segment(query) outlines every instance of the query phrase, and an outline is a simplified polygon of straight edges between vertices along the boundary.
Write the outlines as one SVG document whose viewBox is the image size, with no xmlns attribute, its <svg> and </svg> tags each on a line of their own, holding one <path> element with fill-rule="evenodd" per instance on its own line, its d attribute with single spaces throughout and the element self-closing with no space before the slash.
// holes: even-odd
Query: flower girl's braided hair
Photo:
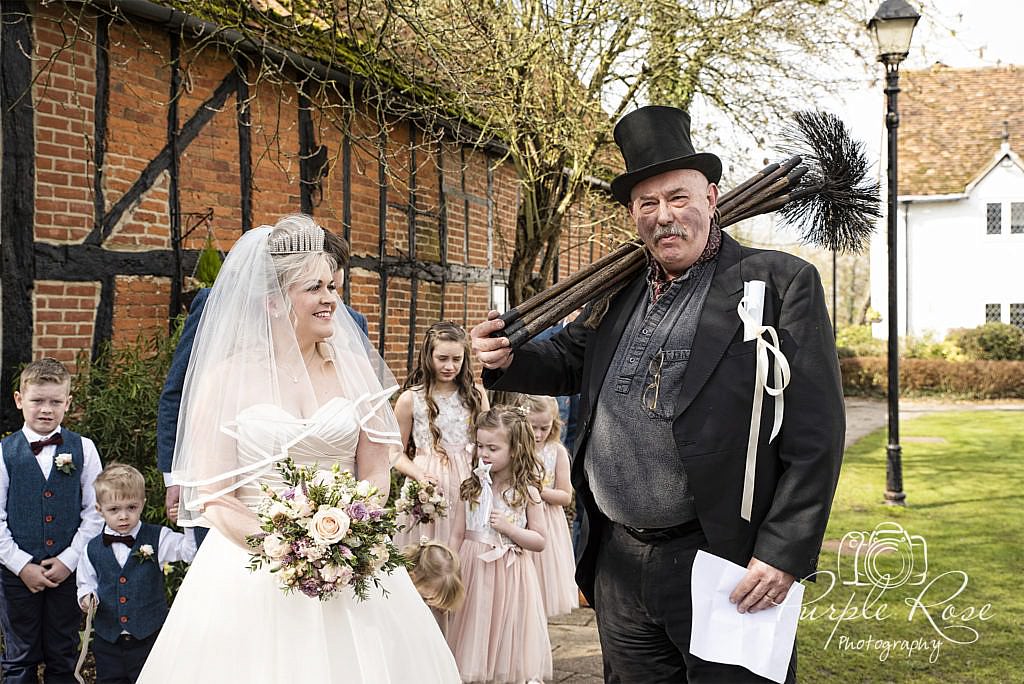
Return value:
<svg viewBox="0 0 1024 684">
<path fill-rule="evenodd" d="M 510 487 L 502 495 L 508 505 L 514 508 L 520 508 L 530 502 L 539 502 L 530 496 L 531 486 L 538 492 L 542 489 L 543 475 L 543 465 L 536 457 L 534 433 L 527 419 L 528 412 L 524 407 L 518 406 L 498 405 L 481 414 L 474 425 L 474 432 L 483 429 L 503 429 L 508 438 L 510 454 Z M 461 498 L 468 501 L 478 501 L 483 486 L 474 474 L 462 482 L 460 490 Z M 474 470 L 479 464 L 480 458 L 474 446 L 472 466 Z"/>
<path fill-rule="evenodd" d="M 432 395 L 433 389 L 437 381 L 433 363 L 433 354 L 438 342 L 453 342 L 463 347 L 463 360 L 461 368 L 454 381 L 462 404 L 468 409 L 470 425 L 475 422 L 482 408 L 482 397 L 474 382 L 472 362 L 473 356 L 469 337 L 463 328 L 450 321 L 442 321 L 434 324 L 427 330 L 424 341 L 420 349 L 417 366 L 406 379 L 403 389 L 408 389 L 415 386 L 422 386 L 427 412 L 429 430 L 432 437 L 432 448 L 441 458 L 443 463 L 447 461 L 448 455 L 441 444 L 442 435 L 435 422 L 439 414 L 439 408 Z M 410 459 L 416 451 L 411 438 L 409 443 Z"/>
</svg>

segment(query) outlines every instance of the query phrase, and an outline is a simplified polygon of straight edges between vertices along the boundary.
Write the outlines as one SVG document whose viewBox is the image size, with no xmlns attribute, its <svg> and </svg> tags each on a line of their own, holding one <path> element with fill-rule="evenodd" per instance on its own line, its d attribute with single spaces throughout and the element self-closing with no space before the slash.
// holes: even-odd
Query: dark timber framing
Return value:
<svg viewBox="0 0 1024 684">
<path fill-rule="evenodd" d="M 105 165 L 107 117 L 109 112 L 109 32 L 110 18 L 108 14 L 102 13 L 97 17 L 96 40 L 96 68 L 95 72 L 96 86 L 93 140 L 94 154 L 94 230 L 101 226 L 105 210 L 105 195 L 103 185 L 103 173 Z"/>
<path fill-rule="evenodd" d="M 342 214 L 343 236 L 351 248 L 352 213 L 351 198 L 351 142 L 348 136 L 345 136 L 342 143 Z M 351 302 L 350 271 L 351 259 L 344 267 L 343 300 L 347 305 Z"/>
<path fill-rule="evenodd" d="M 312 117 L 310 100 L 306 92 L 306 86 L 304 81 L 299 87 L 298 104 L 299 165 L 300 169 L 300 204 L 302 212 L 312 216 L 314 212 L 314 190 L 318 187 L 319 175 L 319 169 L 314 169 L 317 154 L 314 127 Z"/>
<path fill-rule="evenodd" d="M 13 401 L 12 392 L 20 367 L 31 359 L 33 331 L 32 290 L 36 276 L 33 252 L 34 229 L 35 147 L 31 57 L 33 53 L 31 20 L 27 3 L 16 0 L 6 0 L 0 4 L 0 106 L 2 134 L 2 150 L 0 188 L 0 255 L 2 259 L 2 376 L 0 380 L 0 431 L 17 429 L 21 417 Z"/>
<path fill-rule="evenodd" d="M 236 61 L 237 86 L 236 91 L 236 105 L 238 137 L 239 171 L 242 232 L 246 232 L 252 228 L 252 165 L 251 152 L 252 148 L 251 129 L 251 119 L 248 83 L 245 68 L 242 64 Z"/>
<path fill-rule="evenodd" d="M 179 184 L 180 152 L 178 142 L 179 108 L 181 92 L 180 41 L 178 34 L 172 32 L 169 37 L 170 58 L 170 87 L 167 116 L 167 143 L 171 150 L 168 199 L 170 243 L 174 254 L 174 273 L 171 279 L 171 294 L 169 312 L 171 317 L 181 310 L 181 292 L 183 285 L 181 211 Z"/>
<path fill-rule="evenodd" d="M 379 136 L 378 173 L 378 224 L 379 228 L 378 263 L 383 263 L 386 253 L 387 229 L 388 187 L 387 183 L 385 154 L 387 141 L 383 130 Z M 379 307 L 380 305 L 378 351 L 382 358 L 385 354 L 387 311 L 388 272 L 382 269 L 379 273 Z"/>
<path fill-rule="evenodd" d="M 23 0 L 2 0 L 2 39 L 0 43 L 0 108 L 2 112 L 2 160 L 0 166 L 0 251 L 2 258 L 2 377 L 0 381 L 0 428 L 14 430 L 21 421 L 9 391 L 21 365 L 31 360 L 34 334 L 33 289 L 36 280 L 100 283 L 100 300 L 96 313 L 92 350 L 94 355 L 113 334 L 116 283 L 118 276 L 153 276 L 171 279 L 169 318 L 178 312 L 184 274 L 193 271 L 201 250 L 183 249 L 179 165 L 183 154 L 211 120 L 235 97 L 242 232 L 252 228 L 254 191 L 250 97 L 247 75 L 251 63 L 240 55 L 211 94 L 183 123 L 179 103 L 183 80 L 179 61 L 188 15 L 153 7 L 143 2 L 113 3 L 120 9 L 166 29 L 170 68 L 166 144 L 146 165 L 126 192 L 108 207 L 104 184 L 107 159 L 112 69 L 109 51 L 112 14 L 100 10 L 95 17 L 95 101 L 92 162 L 93 226 L 82 243 L 57 245 L 34 241 L 36 144 L 34 133 L 32 11 L 34 4 Z M 487 176 L 486 198 L 467 193 L 467 150 L 459 144 L 459 181 L 446 188 L 443 142 L 437 152 L 438 207 L 436 212 L 422 208 L 419 197 L 424 179 L 417 176 L 417 128 L 409 123 L 409 196 L 390 195 L 386 156 L 389 143 L 383 130 L 378 143 L 378 255 L 353 257 L 346 269 L 344 300 L 351 301 L 350 272 L 354 267 L 379 274 L 379 312 L 378 351 L 386 354 L 389 288 L 392 278 L 410 281 L 407 368 L 412 368 L 416 346 L 420 282 L 440 285 L 442 318 L 453 313 L 445 302 L 451 284 L 461 284 L 463 320 L 469 313 L 469 284 L 493 282 L 494 176 L 490 155 L 484 152 Z M 169 175 L 168 210 L 171 247 L 137 252 L 105 249 L 107 239 L 166 171 Z M 328 150 L 316 142 L 313 112 L 305 90 L 300 90 L 299 124 L 301 209 L 312 214 L 322 182 Z M 487 213 L 487 267 L 467 266 L 471 239 L 470 205 L 485 205 Z M 342 221 L 345 238 L 351 242 L 353 213 L 351 140 L 342 139 Z M 388 211 L 404 213 L 408 235 L 409 254 L 388 255 Z M 417 228 L 437 225 L 439 244 L 439 261 L 418 258 Z M 449 202 L 463 204 L 462 259 L 450 251 Z M 342 73 L 328 70 L 332 77 L 344 78 Z M 464 262 L 450 265 L 451 256 Z"/>
<path fill-rule="evenodd" d="M 439 260 L 441 264 L 448 264 L 448 251 L 447 247 L 448 239 L 447 204 L 445 185 L 444 144 L 440 143 L 438 147 L 437 156 L 439 198 L 438 221 L 439 249 Z M 443 270 L 440 288 L 440 310 L 439 314 L 440 320 L 445 320 L 445 302 L 447 291 L 447 272 Z"/>
<path fill-rule="evenodd" d="M 410 123 L 409 128 L 410 163 L 409 168 L 409 190 L 407 212 L 409 258 L 412 262 L 416 261 L 417 206 L 416 205 L 417 177 L 416 140 L 415 129 Z M 414 268 L 410 280 L 410 304 L 408 328 L 409 332 L 409 338 L 407 348 L 406 368 L 408 373 L 412 370 L 417 340 L 416 326 L 418 298 L 418 286 L 419 280 L 417 272 Z"/>
</svg>

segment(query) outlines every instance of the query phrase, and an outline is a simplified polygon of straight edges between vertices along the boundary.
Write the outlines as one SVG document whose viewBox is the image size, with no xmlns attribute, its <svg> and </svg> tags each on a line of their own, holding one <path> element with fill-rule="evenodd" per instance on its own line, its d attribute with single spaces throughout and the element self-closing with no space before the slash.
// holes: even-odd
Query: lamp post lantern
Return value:
<svg viewBox="0 0 1024 684">
<path fill-rule="evenodd" d="M 897 131 L 899 120 L 897 101 L 900 63 L 907 57 L 914 28 L 920 16 L 906 0 L 884 0 L 868 24 L 868 29 L 877 47 L 878 60 L 885 65 L 886 77 L 884 92 L 887 100 L 886 120 L 888 151 L 887 253 L 888 275 L 888 384 L 887 393 L 888 415 L 887 476 L 885 503 L 902 506 L 905 502 L 902 479 L 901 447 L 899 441 L 899 344 L 897 290 Z"/>
</svg>

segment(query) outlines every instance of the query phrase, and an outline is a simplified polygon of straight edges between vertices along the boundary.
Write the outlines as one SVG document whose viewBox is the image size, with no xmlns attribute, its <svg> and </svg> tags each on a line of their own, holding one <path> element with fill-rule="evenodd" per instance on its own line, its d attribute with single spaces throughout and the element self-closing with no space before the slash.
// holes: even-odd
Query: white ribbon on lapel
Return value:
<svg viewBox="0 0 1024 684">
<path fill-rule="evenodd" d="M 784 410 L 784 390 L 789 384 L 791 375 L 790 366 L 781 349 L 778 333 L 773 327 L 762 325 L 765 290 L 765 281 L 754 280 L 744 282 L 744 295 L 737 307 L 737 312 L 744 326 L 744 341 L 756 340 L 756 365 L 750 428 L 748 439 L 743 489 L 741 501 L 741 515 L 747 522 L 751 519 L 757 452 L 763 397 L 764 392 L 775 397 L 773 428 L 769 443 L 775 439 L 782 426 Z M 768 385 L 769 352 L 775 357 L 774 372 L 774 386 Z M 770 341 L 763 336 L 767 333 Z"/>
</svg>

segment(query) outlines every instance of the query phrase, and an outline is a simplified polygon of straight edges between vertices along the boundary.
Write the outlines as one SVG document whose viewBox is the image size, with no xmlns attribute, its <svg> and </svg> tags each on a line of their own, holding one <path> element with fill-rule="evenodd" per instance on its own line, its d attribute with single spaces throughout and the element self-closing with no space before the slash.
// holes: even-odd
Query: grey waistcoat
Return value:
<svg viewBox="0 0 1024 684">
<path fill-rule="evenodd" d="M 688 488 L 686 474 L 677 451 L 672 431 L 675 403 L 687 364 L 694 335 L 718 260 L 692 267 L 675 281 L 653 305 L 647 292 L 632 313 L 606 374 L 594 411 L 593 426 L 586 450 L 585 470 L 597 507 L 612 521 L 635 528 L 664 528 L 684 523 L 696 518 L 692 495 Z M 660 367 L 660 383 L 655 382 Z"/>
</svg>

